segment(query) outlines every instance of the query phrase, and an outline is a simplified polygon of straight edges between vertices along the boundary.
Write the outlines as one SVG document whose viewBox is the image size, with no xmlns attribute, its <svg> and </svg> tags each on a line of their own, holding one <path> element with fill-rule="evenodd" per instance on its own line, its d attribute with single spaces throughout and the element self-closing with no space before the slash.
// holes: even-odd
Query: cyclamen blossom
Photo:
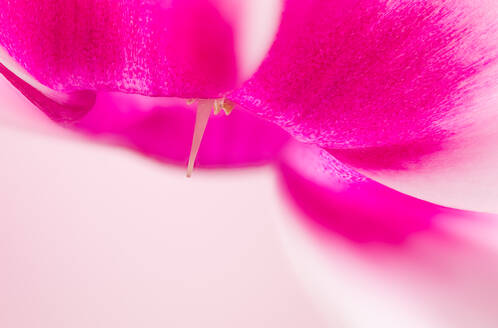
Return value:
<svg viewBox="0 0 498 328">
<path fill-rule="evenodd" d="M 251 1 L 160 1 L 0 1 L 0 44 L 4 49 L 0 69 L 6 78 L 49 116 L 95 138 L 134 149 L 157 159 L 184 165 L 188 158 L 195 113 L 185 105 L 185 99 L 200 99 L 205 119 L 214 104 L 235 103 L 232 115 L 211 117 L 197 158 L 202 167 L 238 166 L 275 160 L 285 186 L 294 203 L 328 236 L 332 230 L 352 251 L 346 254 L 337 250 L 343 244 L 327 238 L 335 251 L 327 253 L 360 258 L 361 268 L 374 268 L 355 276 L 344 260 L 331 275 L 320 269 L 329 261 L 310 266 L 313 256 L 300 249 L 291 256 L 308 279 L 320 281 L 321 299 L 332 300 L 338 295 L 333 283 L 353 282 L 362 296 L 340 300 L 345 313 L 375 311 L 378 322 L 362 315 L 352 317 L 360 325 L 414 324 L 467 327 L 478 322 L 483 327 L 496 327 L 496 297 L 486 289 L 495 287 L 494 249 L 486 244 L 486 231 L 477 232 L 477 244 L 441 227 L 447 217 L 452 228 L 493 230 L 494 217 L 448 209 L 412 198 L 384 187 L 350 168 L 414 196 L 454 207 L 496 212 L 498 115 L 495 98 L 498 6 L 491 1 L 397 0 L 285 1 L 280 27 L 270 50 L 254 75 L 265 41 L 246 59 L 241 27 L 246 11 L 240 8 Z M 412 321 L 391 311 L 378 315 L 399 280 L 410 289 L 423 289 L 420 307 L 416 297 L 403 297 Z M 379 275 L 389 286 L 371 300 L 368 288 L 378 287 Z M 290 141 L 279 156 L 280 149 L 289 139 L 279 126 L 307 145 Z M 184 99 L 147 99 L 150 96 L 176 96 Z M 370 285 L 357 276 L 377 278 Z M 144 97 L 123 94 L 136 92 Z"/>
<path fill-rule="evenodd" d="M 265 56 L 266 38 L 258 38 L 253 51 L 245 52 L 249 33 L 265 17 L 262 10 L 260 20 L 246 20 L 244 6 L 253 2 L 203 1 L 44 1 L 34 4 L 29 1 L 2 1 L 0 9 L 0 44 L 4 49 L 2 73 L 54 119 L 65 121 L 81 118 L 94 102 L 95 92 L 114 91 L 146 95 L 200 99 L 199 124 L 198 132 L 202 132 L 207 110 L 219 99 L 230 101 L 259 116 L 282 127 L 299 140 L 318 145 L 367 176 L 408 194 L 444 205 L 467 209 L 497 212 L 498 183 L 496 142 L 498 138 L 496 84 L 498 44 L 498 6 L 494 1 L 418 0 L 342 0 L 338 1 L 292 0 L 282 1 L 283 13 L 271 48 Z M 261 6 L 270 13 L 280 6 Z M 201 137 L 198 133 L 193 149 L 194 154 Z M 254 68 L 264 55 L 264 59 L 253 75 Z M 241 59 L 250 52 L 251 58 Z"/>
</svg>

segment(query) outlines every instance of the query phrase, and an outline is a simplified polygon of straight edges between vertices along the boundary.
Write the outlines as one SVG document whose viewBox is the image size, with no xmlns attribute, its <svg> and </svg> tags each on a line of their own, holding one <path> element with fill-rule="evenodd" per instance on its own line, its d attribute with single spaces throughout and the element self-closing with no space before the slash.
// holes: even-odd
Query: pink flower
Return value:
<svg viewBox="0 0 498 328">
<path fill-rule="evenodd" d="M 270 50 L 264 55 L 273 30 L 261 31 L 260 24 L 271 27 L 279 6 L 273 2 L 225 1 L 49 1 L 37 2 L 17 0 L 2 2 L 0 43 L 4 49 L 1 71 L 7 78 L 53 119 L 64 122 L 79 120 L 93 106 L 96 92 L 113 91 L 146 95 L 202 99 L 199 106 L 206 111 L 219 99 L 226 99 L 282 127 L 299 140 L 319 145 L 358 171 L 399 191 L 433 202 L 458 208 L 496 212 L 498 191 L 494 187 L 498 181 L 496 144 L 497 136 L 495 89 L 496 57 L 498 52 L 497 7 L 490 1 L 443 1 L 439 0 L 403 1 L 364 0 L 356 1 L 285 1 L 278 31 Z M 195 156 L 207 115 L 200 115 L 192 152 Z M 247 8 L 259 5 L 256 15 Z M 265 57 L 255 74 L 251 73 Z"/>
<path fill-rule="evenodd" d="M 485 0 L 357 0 L 321 1 L 317 0 L 255 1 L 190 0 L 186 1 L 47 1 L 37 2 L 17 0 L 0 3 L 0 72 L 32 102 L 54 120 L 100 140 L 128 147 L 162 161 L 193 165 L 198 150 L 198 164 L 203 167 L 255 165 L 273 160 L 281 175 L 281 181 L 294 204 L 327 236 L 331 231 L 355 244 L 403 245 L 409 240 L 425 233 L 432 235 L 441 215 L 462 221 L 484 222 L 490 217 L 457 209 L 498 213 L 498 102 L 496 97 L 498 65 L 498 4 Z M 227 117 L 213 117 L 203 132 L 213 106 L 233 113 Z M 197 114 L 184 103 L 188 98 L 197 101 Z M 148 97 L 172 97 L 176 99 L 152 99 Z M 189 154 L 192 131 L 195 139 Z M 486 307 L 478 314 L 490 315 Z M 277 20 L 281 4 L 284 11 Z"/>
</svg>

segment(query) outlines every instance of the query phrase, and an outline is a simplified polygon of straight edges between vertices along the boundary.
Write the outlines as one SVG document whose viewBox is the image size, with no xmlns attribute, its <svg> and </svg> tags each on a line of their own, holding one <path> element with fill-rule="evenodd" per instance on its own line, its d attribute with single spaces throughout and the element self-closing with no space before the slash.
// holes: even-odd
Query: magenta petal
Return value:
<svg viewBox="0 0 498 328">
<path fill-rule="evenodd" d="M 429 0 L 424 1 L 350 0 L 330 1 L 304 0 L 288 0 L 279 32 L 268 56 L 256 74 L 240 89 L 233 93 L 232 98 L 240 104 L 262 116 L 283 126 L 299 139 L 330 148 L 374 147 L 418 141 L 427 138 L 435 142 L 453 132 L 447 125 L 458 115 L 470 111 L 471 99 L 497 75 L 483 76 L 497 66 L 498 46 L 497 17 L 492 20 L 485 16 L 475 16 L 486 9 L 466 8 L 467 3 L 458 5 L 451 1 Z M 477 19 L 485 21 L 477 24 Z"/>
<path fill-rule="evenodd" d="M 44 93 L 19 77 L 0 63 L 0 73 L 27 98 L 53 120 L 60 123 L 66 123 L 75 121 L 81 119 L 93 106 L 95 102 L 96 96 L 95 92 L 89 91 L 76 91 L 66 94 L 58 94 L 55 92 Z"/>
<path fill-rule="evenodd" d="M 195 117 L 195 112 L 192 106 L 187 106 L 184 101 L 172 99 L 148 99 L 144 97 L 128 95 L 103 93 L 98 96 L 96 106 L 84 119 L 76 124 L 76 129 L 97 139 L 133 149 L 145 155 L 161 161 L 178 164 L 185 166 L 187 162 L 192 139 Z M 281 147 L 288 140 L 288 135 L 278 127 L 262 120 L 236 107 L 229 116 L 221 115 L 211 117 L 208 123 L 197 158 L 198 166 L 203 167 L 240 166 L 261 164 L 274 159 Z"/>
<path fill-rule="evenodd" d="M 58 91 L 71 92 L 78 90 L 97 90 L 120 91 L 154 96 L 217 97 L 233 86 L 237 79 L 237 66 L 235 53 L 234 26 L 240 12 L 236 10 L 222 12 L 226 1 L 194 0 L 148 1 L 121 0 L 117 1 L 84 0 L 37 1 L 19 0 L 9 1 L 1 0 L 0 5 L 0 46 L 4 47 L 11 56 L 43 85 Z"/>
<path fill-rule="evenodd" d="M 394 191 L 370 180 L 347 179 L 346 168 L 326 152 L 315 146 L 294 145 L 285 151 L 281 162 L 282 176 L 286 189 L 301 213 L 299 222 L 293 222 L 294 215 L 289 215 L 279 224 L 285 249 L 304 285 L 330 319 L 331 327 L 443 327 L 464 328 L 473 327 L 477 321 L 482 328 L 494 328 L 498 326 L 498 278 L 498 249 L 497 245 L 498 216 L 450 209 L 418 200 Z M 308 167 L 327 169 L 312 172 Z M 342 321 L 337 324 L 338 313 Z"/>
<path fill-rule="evenodd" d="M 447 206 L 476 210 L 498 212 L 498 171 L 498 123 L 498 102 L 496 96 L 498 89 L 498 4 L 493 1 L 442 1 L 438 0 L 408 1 L 367 0 L 349 1 L 288 0 L 277 38 L 268 56 L 256 74 L 231 96 L 233 100 L 262 117 L 282 126 L 299 140 L 320 145 L 342 160 L 353 165 L 369 176 L 405 193 Z"/>
<path fill-rule="evenodd" d="M 398 244 L 404 242 L 413 235 L 423 231 L 436 229 L 438 217 L 443 215 L 457 218 L 472 217 L 471 213 L 446 208 L 413 198 L 386 187 L 361 175 L 337 160 L 326 151 L 315 146 L 294 142 L 286 146 L 280 158 L 279 165 L 281 176 L 285 189 L 292 198 L 295 204 L 318 228 L 327 233 L 331 232 L 340 234 L 349 240 L 360 243 L 381 242 L 391 244 Z"/>
<path fill-rule="evenodd" d="M 56 121 L 68 121 L 80 118 L 91 106 L 94 96 L 90 91 L 117 91 L 154 96 L 172 96 L 188 98 L 217 98 L 252 74 L 266 53 L 278 25 L 280 0 L 167 0 L 137 1 L 63 0 L 34 2 L 24 0 L 2 1 L 0 3 L 0 62 L 19 78 L 2 69 L 2 73 L 38 106 Z M 57 96 L 46 98 L 30 88 L 35 84 Z M 19 67 L 23 72 L 22 76 L 10 68 L 6 60 Z"/>
</svg>

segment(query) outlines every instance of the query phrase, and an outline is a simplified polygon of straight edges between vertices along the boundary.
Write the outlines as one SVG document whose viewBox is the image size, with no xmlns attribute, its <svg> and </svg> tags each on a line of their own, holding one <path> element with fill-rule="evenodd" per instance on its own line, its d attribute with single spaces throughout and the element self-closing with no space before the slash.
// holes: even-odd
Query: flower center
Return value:
<svg viewBox="0 0 498 328">
<path fill-rule="evenodd" d="M 192 143 L 187 170 L 187 177 L 191 177 L 194 167 L 195 160 L 199 149 L 211 111 L 213 111 L 216 116 L 223 110 L 225 115 L 229 115 L 232 111 L 235 105 L 234 103 L 224 98 L 219 99 L 188 99 L 187 104 L 197 103 L 197 109 Z"/>
</svg>

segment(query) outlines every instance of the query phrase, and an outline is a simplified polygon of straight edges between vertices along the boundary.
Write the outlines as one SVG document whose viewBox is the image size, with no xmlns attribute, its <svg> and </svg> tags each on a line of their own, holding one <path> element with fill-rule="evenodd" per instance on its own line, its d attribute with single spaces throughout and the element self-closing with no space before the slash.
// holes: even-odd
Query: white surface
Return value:
<svg viewBox="0 0 498 328">
<path fill-rule="evenodd" d="M 274 220 L 283 213 L 270 168 L 218 173 L 197 171 L 194 178 L 186 180 L 184 170 L 162 166 L 122 150 L 0 127 L 0 264 L 0 328 L 38 328 L 215 327 L 261 327 L 327 327 L 303 291 L 281 248 Z"/>
</svg>

